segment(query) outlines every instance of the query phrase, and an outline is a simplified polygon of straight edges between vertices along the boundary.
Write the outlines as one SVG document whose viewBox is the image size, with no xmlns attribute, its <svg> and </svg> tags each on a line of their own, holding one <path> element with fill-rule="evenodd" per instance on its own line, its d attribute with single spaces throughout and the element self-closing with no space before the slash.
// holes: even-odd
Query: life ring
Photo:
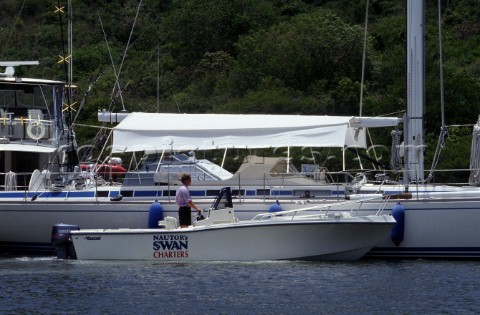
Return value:
<svg viewBox="0 0 480 315">
<path fill-rule="evenodd" d="M 38 140 L 44 137 L 46 132 L 46 130 L 45 126 L 42 122 L 38 121 L 33 121 L 28 125 L 26 130 L 29 137 L 34 140 Z"/>
</svg>

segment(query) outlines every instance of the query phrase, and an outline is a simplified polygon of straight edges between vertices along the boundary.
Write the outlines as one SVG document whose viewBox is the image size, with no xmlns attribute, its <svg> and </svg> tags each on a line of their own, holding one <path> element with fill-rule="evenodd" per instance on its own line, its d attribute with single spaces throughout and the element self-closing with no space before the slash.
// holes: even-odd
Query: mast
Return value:
<svg viewBox="0 0 480 315">
<path fill-rule="evenodd" d="M 406 184 L 413 182 L 421 183 L 424 179 L 424 109 L 425 105 L 424 86 L 425 71 L 424 64 L 424 0 L 407 0 L 407 100 L 407 109 L 404 127 L 405 155 L 405 164 L 404 179 Z"/>
<path fill-rule="evenodd" d="M 62 149 L 59 158 L 62 172 L 66 171 L 68 173 L 73 172 L 75 167 L 78 163 L 78 158 L 76 148 L 75 136 L 72 127 L 72 111 L 75 111 L 74 107 L 76 103 L 74 100 L 75 97 L 73 87 L 73 59 L 72 54 L 73 46 L 72 33 L 73 35 L 72 20 L 72 1 L 68 0 L 67 15 L 67 48 L 65 45 L 62 16 L 65 12 L 65 7 L 60 5 L 60 0 L 58 0 L 58 4 L 55 11 L 59 16 L 59 22 L 62 47 L 62 56 L 59 55 L 60 59 L 58 63 L 63 65 L 66 85 L 64 86 L 63 104 L 60 104 L 61 107 L 65 125 L 63 127 L 61 141 Z"/>
<path fill-rule="evenodd" d="M 160 86 L 160 43 L 158 43 L 157 46 L 158 46 L 157 49 L 157 113 L 161 112 L 160 111 L 160 90 L 159 92 Z"/>
</svg>

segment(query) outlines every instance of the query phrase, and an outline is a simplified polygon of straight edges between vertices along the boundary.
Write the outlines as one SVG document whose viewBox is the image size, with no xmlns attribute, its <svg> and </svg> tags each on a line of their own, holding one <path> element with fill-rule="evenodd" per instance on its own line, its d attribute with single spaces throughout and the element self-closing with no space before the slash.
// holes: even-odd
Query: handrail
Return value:
<svg viewBox="0 0 480 315">
<path fill-rule="evenodd" d="M 376 215 L 381 215 L 385 209 L 387 205 L 391 198 L 391 197 L 392 196 L 388 195 L 384 197 L 384 200 L 382 204 L 376 213 Z"/>
<path fill-rule="evenodd" d="M 359 204 L 359 209 L 364 202 L 369 201 L 376 200 L 380 200 L 384 197 L 376 196 L 374 197 L 366 198 L 358 200 L 343 202 L 339 203 L 337 202 L 324 205 L 316 205 L 308 207 L 301 208 L 299 209 L 287 210 L 269 213 L 264 213 L 258 214 L 251 220 L 262 220 L 275 218 L 277 216 L 291 216 L 293 220 L 293 218 L 299 213 L 318 209 L 320 213 L 318 214 L 322 215 L 322 211 L 325 211 L 324 216 L 328 215 L 329 211 L 330 211 L 332 206 L 340 206 L 352 204 Z M 349 213 L 353 214 L 353 206 Z M 356 213 L 358 214 L 358 209 Z"/>
<path fill-rule="evenodd" d="M 19 184 L 10 190 L 14 191 L 29 191 L 29 179 L 32 174 L 31 172 L 19 172 L 15 174 Z M 388 188 L 397 187 L 403 187 L 408 188 L 408 186 L 397 183 L 391 183 L 383 181 L 379 182 L 375 186 L 379 194 L 387 186 Z M 242 187 L 248 187 L 248 180 L 246 180 L 242 177 L 238 176 L 238 196 L 243 197 L 246 192 L 242 195 Z M 461 185 L 470 187 L 473 192 L 476 188 L 466 183 L 437 183 L 439 184 L 434 183 L 427 186 L 452 185 Z M 4 190 L 7 188 L 4 181 L 5 175 L 9 172 L 0 172 L 0 190 Z M 305 188 L 305 186 L 309 185 L 308 182 L 300 182 L 298 183 L 289 184 L 289 189 L 295 189 L 296 186 Z M 265 178 L 266 174 L 264 174 L 263 189 L 264 193 L 268 188 L 275 189 L 275 186 L 271 186 L 272 182 L 267 183 Z M 281 196 L 275 196 L 268 194 L 264 194 L 263 199 L 264 202 L 268 202 L 272 198 L 281 198 Z M 51 179 L 49 183 L 54 184 L 54 179 L 59 175 L 64 175 L 60 172 L 50 173 Z M 414 186 L 410 185 L 409 193 L 415 194 L 417 189 Z M 361 209 L 353 208 L 349 211 L 354 214 L 358 212 Z M 442 172 L 453 172 L 453 170 L 437 170 L 436 174 Z M 89 180 L 85 181 L 86 186 L 81 187 L 89 187 Z M 435 192 L 425 192 L 425 194 L 435 195 Z M 47 182 L 45 186 L 46 191 L 50 186 Z M 317 197 L 330 199 L 331 195 L 325 198 L 321 195 Z M 254 196 L 257 198 L 262 198 L 261 194 Z M 297 175 L 290 174 L 289 177 L 294 177 Z M 322 185 L 318 185 L 317 188 L 322 189 Z M 238 202 L 242 202 L 242 198 L 238 198 Z M 470 171 L 470 169 L 463 169 L 463 171 Z M 338 174 L 346 174 L 343 172 L 338 172 Z M 341 184 L 339 184 L 338 189 L 341 189 Z M 328 213 L 327 209 L 322 210 Z M 423 184 L 418 184 L 419 186 L 423 186 Z M 233 187 L 237 185 L 229 185 Z M 390 200 L 390 196 L 389 198 L 386 200 Z M 168 188 L 170 191 L 170 186 Z"/>
</svg>

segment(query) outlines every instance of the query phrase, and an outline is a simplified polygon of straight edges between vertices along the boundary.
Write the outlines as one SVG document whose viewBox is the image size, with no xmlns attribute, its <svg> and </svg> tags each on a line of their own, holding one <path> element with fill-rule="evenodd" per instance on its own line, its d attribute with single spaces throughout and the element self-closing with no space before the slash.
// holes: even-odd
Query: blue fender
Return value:
<svg viewBox="0 0 480 315">
<path fill-rule="evenodd" d="M 149 211 L 148 228 L 158 228 L 158 221 L 163 220 L 164 216 L 163 215 L 163 208 L 159 202 L 157 201 L 156 201 L 151 204 Z"/>
<path fill-rule="evenodd" d="M 282 210 L 282 208 L 279 202 L 277 201 L 275 202 L 269 207 L 269 211 L 270 213 L 275 212 L 283 211 Z"/>
<path fill-rule="evenodd" d="M 405 221 L 405 210 L 403 206 L 399 203 L 397 203 L 392 210 L 392 215 L 394 219 L 395 219 L 397 223 L 396 224 L 392 229 L 390 233 L 391 238 L 394 243 L 398 246 L 404 239 Z"/>
</svg>

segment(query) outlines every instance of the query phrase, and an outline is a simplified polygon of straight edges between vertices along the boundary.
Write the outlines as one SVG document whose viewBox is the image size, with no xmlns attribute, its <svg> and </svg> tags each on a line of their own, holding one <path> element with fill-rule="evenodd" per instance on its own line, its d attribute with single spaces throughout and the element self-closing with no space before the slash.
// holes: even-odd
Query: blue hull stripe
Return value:
<svg viewBox="0 0 480 315">
<path fill-rule="evenodd" d="M 162 191 L 135 191 L 134 196 L 137 197 L 155 197 L 162 196 Z"/>
<path fill-rule="evenodd" d="M 476 257 L 480 258 L 480 247 L 376 247 L 366 254 L 367 257 L 402 258 L 464 258 L 474 258 Z"/>
<path fill-rule="evenodd" d="M 206 192 L 204 191 L 190 191 L 191 196 L 196 197 L 202 197 L 206 196 Z"/>
<path fill-rule="evenodd" d="M 480 258 L 480 247 L 374 247 L 365 257 L 376 258 L 444 258 L 458 259 L 465 258 Z M 35 243 L 13 242 L 0 242 L 0 253 L 23 254 L 31 254 L 54 255 L 54 249 L 51 243 Z"/>
<path fill-rule="evenodd" d="M 95 198 L 95 192 L 93 191 L 53 191 L 44 191 L 42 192 L 2 192 L 0 194 L 0 200 L 3 199 L 18 198 L 23 199 L 27 195 L 27 199 L 31 199 L 35 194 L 39 198 L 82 198 L 80 197 L 89 198 Z M 162 191 L 156 191 L 134 190 L 133 193 L 133 197 L 149 197 L 162 196 Z M 294 191 L 288 190 L 272 190 L 270 195 L 265 196 L 294 196 Z M 207 196 L 207 192 L 202 190 L 192 190 L 190 195 L 197 197 L 202 197 Z M 263 197 L 263 194 L 257 194 L 256 190 L 246 190 L 245 195 L 250 197 L 255 196 Z M 122 193 L 116 190 L 108 191 L 108 197 L 114 197 Z M 330 195 L 333 196 L 344 196 L 344 191 L 332 191 Z"/>
<path fill-rule="evenodd" d="M 293 196 L 293 191 L 281 191 L 273 190 L 271 193 L 271 195 L 276 196 Z"/>
</svg>

